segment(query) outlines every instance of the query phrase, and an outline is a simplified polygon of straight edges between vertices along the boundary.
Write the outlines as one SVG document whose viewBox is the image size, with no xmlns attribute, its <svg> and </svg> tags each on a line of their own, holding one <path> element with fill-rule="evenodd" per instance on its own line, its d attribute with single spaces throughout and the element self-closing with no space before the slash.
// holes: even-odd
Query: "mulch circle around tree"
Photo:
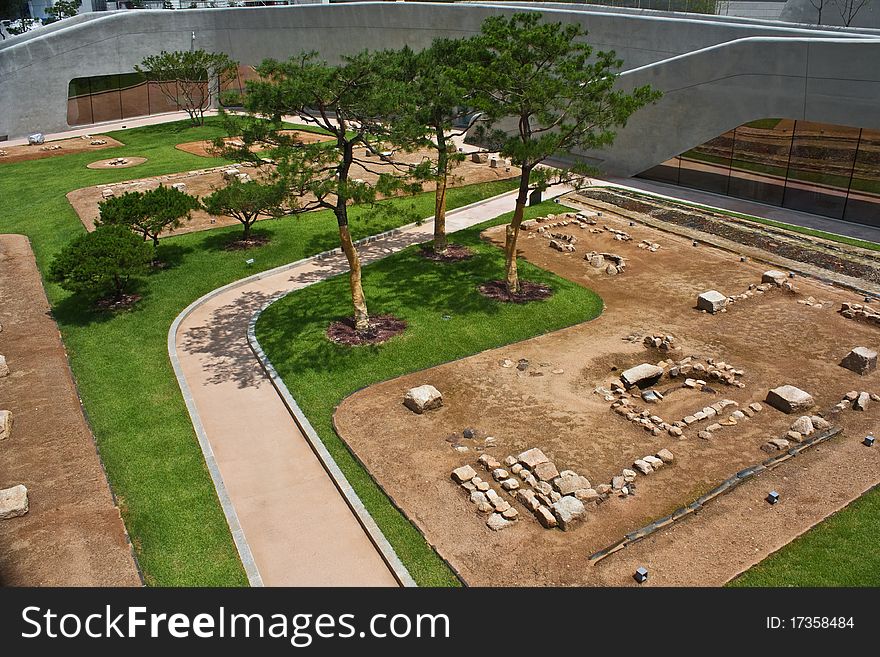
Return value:
<svg viewBox="0 0 880 657">
<path fill-rule="evenodd" d="M 420 250 L 421 256 L 428 260 L 436 262 L 457 262 L 469 259 L 475 255 L 475 252 L 468 247 L 456 244 L 449 244 L 444 253 L 438 253 L 434 251 L 431 245 L 425 245 Z"/>
<path fill-rule="evenodd" d="M 252 235 L 248 240 L 238 239 L 230 242 L 224 247 L 228 251 L 238 251 L 245 250 L 265 245 L 270 242 L 270 237 L 266 235 Z"/>
<path fill-rule="evenodd" d="M 142 295 L 138 294 L 125 294 L 119 299 L 111 297 L 98 300 L 94 305 L 96 309 L 104 311 L 115 311 L 126 310 L 132 307 L 142 299 Z"/>
<path fill-rule="evenodd" d="M 370 328 L 363 331 L 356 331 L 354 318 L 347 318 L 331 323 L 326 332 L 328 339 L 335 343 L 356 346 L 380 344 L 401 333 L 407 328 L 407 322 L 391 315 L 376 315 L 370 318 Z"/>
<path fill-rule="evenodd" d="M 485 297 L 502 302 L 525 303 L 547 299 L 553 294 L 553 290 L 547 286 L 528 281 L 520 281 L 520 291 L 513 295 L 509 294 L 505 282 L 498 280 L 493 280 L 479 285 L 477 289 Z"/>
</svg>

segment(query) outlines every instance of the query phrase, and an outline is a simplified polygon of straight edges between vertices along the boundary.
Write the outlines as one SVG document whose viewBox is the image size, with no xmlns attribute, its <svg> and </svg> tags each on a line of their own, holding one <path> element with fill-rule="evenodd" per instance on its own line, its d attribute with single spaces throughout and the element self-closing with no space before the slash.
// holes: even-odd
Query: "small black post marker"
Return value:
<svg viewBox="0 0 880 657">
<path fill-rule="evenodd" d="M 633 576 L 636 582 L 640 584 L 645 582 L 648 578 L 648 570 L 643 567 L 639 567 Z"/>
<path fill-rule="evenodd" d="M 863 444 L 868 447 L 872 447 L 873 446 L 875 441 L 875 437 L 873 436 L 866 436 L 863 441 Z"/>
<path fill-rule="evenodd" d="M 769 493 L 766 499 L 767 502 L 772 505 L 776 504 L 779 500 L 780 496 L 779 493 L 774 490 Z"/>
</svg>

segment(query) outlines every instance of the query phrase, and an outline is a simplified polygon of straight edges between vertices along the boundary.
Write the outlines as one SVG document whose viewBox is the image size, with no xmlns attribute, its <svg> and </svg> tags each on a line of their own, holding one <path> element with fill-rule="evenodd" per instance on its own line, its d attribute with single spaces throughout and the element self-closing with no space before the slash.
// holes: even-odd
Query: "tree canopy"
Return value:
<svg viewBox="0 0 880 657">
<path fill-rule="evenodd" d="M 580 25 L 544 22 L 538 13 L 519 13 L 508 17 L 496 16 L 484 20 L 479 38 L 468 41 L 463 61 L 468 61 L 464 73 L 474 88 L 473 104 L 485 113 L 489 126 L 483 136 L 522 170 L 514 218 L 506 231 L 507 289 L 511 295 L 520 291 L 516 263 L 516 241 L 530 190 L 544 189 L 553 182 L 572 179 L 589 172 L 590 168 L 580 163 L 565 169 L 537 168 L 552 157 L 576 159 L 577 151 L 607 147 L 613 143 L 616 132 L 636 110 L 660 96 L 648 84 L 629 91 L 617 89 L 618 70 L 622 64 L 613 52 L 597 51 L 583 41 L 586 33 Z"/>
<path fill-rule="evenodd" d="M 281 182 L 262 183 L 254 180 L 244 182 L 234 179 L 226 186 L 218 189 L 202 200 L 203 206 L 210 214 L 232 216 L 242 224 L 244 229 L 242 240 L 249 241 L 251 228 L 261 216 L 272 217 L 282 216 L 285 212 L 283 206 L 288 193 Z"/>
<path fill-rule="evenodd" d="M 227 149 L 227 156 L 264 164 L 267 153 L 276 166 L 276 172 L 287 189 L 289 209 L 294 213 L 322 208 L 332 210 L 336 219 L 342 248 L 350 266 L 350 282 L 356 327 L 360 330 L 369 329 L 369 315 L 361 283 L 359 254 L 353 243 L 349 227 L 348 206 L 353 203 L 374 203 L 379 195 L 401 190 L 416 191 L 422 189 L 419 182 L 406 183 L 407 168 L 392 165 L 384 150 L 389 131 L 386 119 L 400 103 L 400 86 L 385 84 L 375 55 L 365 53 L 345 58 L 339 66 L 329 65 L 312 53 L 303 53 L 284 62 L 266 60 L 257 69 L 261 79 L 248 82 L 245 103 L 250 118 L 229 117 L 231 134 L 241 134 L 244 146 L 231 152 Z M 322 129 L 334 138 L 329 142 L 307 144 L 283 128 L 282 116 L 298 115 L 303 122 Z M 350 176 L 354 163 L 378 178 L 374 184 Z M 255 144 L 263 145 L 266 154 L 252 152 Z M 387 166 L 376 166 L 383 161 Z"/>
<path fill-rule="evenodd" d="M 144 192 L 129 192 L 117 197 L 112 197 L 99 203 L 99 218 L 95 225 L 118 225 L 123 226 L 136 233 L 142 235 L 144 240 L 152 240 L 154 247 L 158 246 L 159 235 L 165 230 L 179 228 L 185 219 L 189 219 L 192 211 L 200 208 L 201 204 L 198 199 L 176 188 L 160 185 L 158 188 Z"/>
<path fill-rule="evenodd" d="M 152 256 L 150 247 L 123 226 L 101 226 L 92 232 L 84 234 L 67 245 L 57 254 L 50 267 L 49 278 L 70 292 L 92 296 L 100 296 L 111 293 L 116 300 L 122 299 L 133 278 L 145 274 Z"/>
<path fill-rule="evenodd" d="M 207 51 L 201 49 L 190 51 L 162 51 L 156 55 L 149 56 L 133 68 L 151 81 L 158 82 L 158 87 L 163 95 L 188 113 L 194 125 L 204 125 L 204 112 L 212 106 L 224 84 L 234 79 L 237 74 L 237 63 L 225 53 Z"/>
</svg>

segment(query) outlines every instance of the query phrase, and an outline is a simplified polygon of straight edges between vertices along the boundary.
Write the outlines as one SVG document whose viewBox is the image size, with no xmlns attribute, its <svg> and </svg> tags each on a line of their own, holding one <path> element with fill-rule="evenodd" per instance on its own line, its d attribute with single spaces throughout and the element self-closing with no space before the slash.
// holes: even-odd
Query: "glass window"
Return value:
<svg viewBox="0 0 880 657">
<path fill-rule="evenodd" d="M 869 130 L 865 129 L 861 133 L 848 197 L 843 218 L 848 221 L 871 225 L 880 226 L 880 131 Z"/>
<path fill-rule="evenodd" d="M 860 129 L 798 120 L 793 142 L 784 205 L 790 208 L 842 219 L 856 153 Z"/>
<path fill-rule="evenodd" d="M 732 130 L 682 154 L 680 158 L 679 184 L 685 186 L 721 194 L 727 194 L 731 160 L 734 143 L 734 131 Z"/>
<path fill-rule="evenodd" d="M 746 124 L 736 129 L 731 166 L 729 190 L 730 195 L 773 205 L 782 205 L 788 160 L 793 132 L 793 122 L 779 119 L 765 119 Z"/>
<path fill-rule="evenodd" d="M 679 185 L 679 177 L 680 157 L 674 157 L 638 175 L 647 179 Z"/>
</svg>

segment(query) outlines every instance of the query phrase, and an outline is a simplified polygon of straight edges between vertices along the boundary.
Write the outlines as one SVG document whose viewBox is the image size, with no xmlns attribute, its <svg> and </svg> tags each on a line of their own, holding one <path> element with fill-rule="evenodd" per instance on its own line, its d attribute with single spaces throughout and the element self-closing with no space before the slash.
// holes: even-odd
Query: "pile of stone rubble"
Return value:
<svg viewBox="0 0 880 657">
<path fill-rule="evenodd" d="M 880 395 L 870 392 L 853 390 L 846 393 L 842 398 L 831 410 L 832 413 L 838 413 L 841 411 L 850 409 L 857 411 L 865 411 L 870 403 L 880 401 Z"/>
<path fill-rule="evenodd" d="M 789 429 L 784 436 L 770 439 L 760 447 L 762 450 L 771 454 L 777 451 L 787 450 L 792 443 L 801 443 L 806 438 L 812 435 L 817 431 L 821 431 L 831 428 L 832 424 L 819 415 L 804 415 L 797 418 L 791 425 Z"/>
<path fill-rule="evenodd" d="M 699 295 L 697 299 L 697 309 L 705 313 L 713 314 L 726 311 L 728 306 L 766 293 L 778 289 L 794 294 L 798 290 L 791 284 L 786 273 L 775 270 L 769 270 L 762 274 L 761 284 L 750 284 L 745 292 L 733 295 L 725 295 L 716 290 L 709 290 Z M 817 302 L 812 296 L 804 300 L 805 304 L 821 307 L 822 302 Z"/>
<path fill-rule="evenodd" d="M 846 318 L 870 322 L 876 324 L 880 324 L 880 312 L 876 311 L 864 304 L 858 303 L 852 303 L 846 302 L 841 304 L 840 314 Z"/>
<path fill-rule="evenodd" d="M 565 227 L 570 225 L 574 227 L 583 228 L 596 224 L 594 217 L 597 213 L 585 212 L 569 212 L 555 215 L 548 215 L 544 217 L 539 217 L 522 222 L 520 230 L 529 231 L 533 230 L 539 234 L 543 234 L 552 229 Z"/>
<path fill-rule="evenodd" d="M 584 260 L 588 261 L 591 266 L 598 269 L 604 269 L 605 273 L 609 275 L 615 275 L 624 273 L 626 265 L 623 257 L 613 253 L 592 251 L 584 255 Z"/>
</svg>

